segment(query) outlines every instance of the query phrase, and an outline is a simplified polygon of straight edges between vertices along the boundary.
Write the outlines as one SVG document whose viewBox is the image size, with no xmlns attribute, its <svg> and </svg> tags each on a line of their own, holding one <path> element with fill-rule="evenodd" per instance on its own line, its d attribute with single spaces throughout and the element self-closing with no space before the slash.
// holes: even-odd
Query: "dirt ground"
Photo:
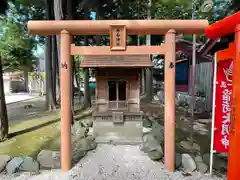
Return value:
<svg viewBox="0 0 240 180">
<path fill-rule="evenodd" d="M 9 120 L 9 134 L 8 139 L 0 144 L 0 155 L 7 154 L 13 156 L 19 156 L 24 155 L 28 156 L 35 157 L 40 150 L 46 148 L 53 150 L 59 149 L 60 145 L 60 134 L 59 130 L 60 122 L 60 111 L 59 109 L 55 111 L 51 112 L 46 111 L 44 106 L 45 102 L 44 97 L 41 97 L 33 99 L 7 105 L 8 110 Z M 75 119 L 83 117 L 89 115 L 91 113 L 90 109 L 82 110 L 76 106 L 74 110 L 78 110 L 75 115 Z M 25 107 L 31 105 L 30 109 Z"/>
<path fill-rule="evenodd" d="M 45 97 L 37 97 L 32 99 L 24 101 L 8 104 L 7 107 L 9 123 L 11 125 L 16 123 L 20 123 L 22 121 L 26 121 L 44 117 L 52 115 L 52 114 L 56 112 L 50 112 L 46 110 L 45 105 Z M 76 110 L 81 108 L 81 104 L 78 103 L 78 100 L 75 100 L 75 104 L 74 109 Z M 58 108 L 57 112 L 61 111 Z M 30 107 L 27 106 L 31 105 L 30 106 Z"/>
<path fill-rule="evenodd" d="M 24 101 L 8 104 L 7 107 L 9 123 L 10 125 L 16 123 L 18 123 L 22 121 L 29 120 L 36 118 L 40 118 L 47 115 L 47 114 L 51 114 L 50 113 L 46 111 L 44 106 L 45 102 L 45 98 L 43 97 L 38 97 L 36 98 Z M 30 105 L 33 107 L 24 107 L 28 105 Z"/>
</svg>

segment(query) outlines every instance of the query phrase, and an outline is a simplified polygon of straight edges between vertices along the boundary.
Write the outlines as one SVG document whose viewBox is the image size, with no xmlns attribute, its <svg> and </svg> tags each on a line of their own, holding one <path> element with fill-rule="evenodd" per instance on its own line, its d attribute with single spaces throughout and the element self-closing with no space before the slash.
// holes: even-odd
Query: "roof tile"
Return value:
<svg viewBox="0 0 240 180">
<path fill-rule="evenodd" d="M 81 67 L 87 67 L 91 68 L 98 67 L 152 67 L 152 63 L 149 55 L 119 55 L 117 56 L 84 56 L 83 60 L 80 66 Z"/>
</svg>

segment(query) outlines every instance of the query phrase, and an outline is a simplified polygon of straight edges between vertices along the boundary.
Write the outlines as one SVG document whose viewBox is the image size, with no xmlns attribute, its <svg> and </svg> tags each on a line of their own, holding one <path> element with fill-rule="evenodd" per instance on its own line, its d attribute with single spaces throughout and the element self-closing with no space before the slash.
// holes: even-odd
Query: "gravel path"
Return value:
<svg viewBox="0 0 240 180">
<path fill-rule="evenodd" d="M 1 175 L 0 180 L 27 180 L 25 179 L 34 180 L 72 180 L 70 179 L 77 180 L 223 180 L 227 178 L 211 177 L 195 172 L 190 176 L 183 176 L 181 172 L 169 173 L 164 169 L 164 165 L 161 163 L 151 161 L 148 156 L 144 154 L 139 150 L 138 146 L 125 146 L 103 145 L 99 145 L 97 149 L 91 152 L 76 165 L 67 175 L 61 176 L 60 171 L 56 170 L 51 172 L 41 172 L 41 174 L 34 176 L 30 176 L 29 173 L 24 173 L 17 177 Z"/>
</svg>

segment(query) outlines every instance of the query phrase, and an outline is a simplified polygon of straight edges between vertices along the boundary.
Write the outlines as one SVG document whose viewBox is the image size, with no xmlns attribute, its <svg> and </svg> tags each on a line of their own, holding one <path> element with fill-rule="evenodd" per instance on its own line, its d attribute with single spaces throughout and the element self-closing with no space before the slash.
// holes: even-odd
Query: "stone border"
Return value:
<svg viewBox="0 0 240 180">
<path fill-rule="evenodd" d="M 41 150 L 37 156 L 37 159 L 32 159 L 34 158 L 28 156 L 24 156 L 12 157 L 8 155 L 0 155 L 0 174 L 3 173 L 8 174 L 12 174 L 20 172 L 29 172 L 34 174 L 38 174 L 40 170 L 53 169 L 60 169 L 61 167 L 60 151 L 42 150 Z M 84 119 L 80 121 L 75 121 L 74 125 L 72 127 L 72 163 L 74 164 L 76 163 L 87 154 L 87 152 L 92 150 L 96 148 L 97 146 L 97 142 L 96 144 L 95 139 L 91 134 L 90 136 L 89 130 L 92 125 L 92 120 Z"/>
<path fill-rule="evenodd" d="M 175 168 L 182 171 L 184 173 L 188 174 L 197 171 L 203 174 L 208 173 L 209 167 L 210 156 L 209 152 L 205 153 L 201 152 L 201 147 L 194 141 L 193 146 L 190 142 L 188 138 L 181 139 L 180 137 L 179 141 L 176 141 L 176 147 L 178 150 L 175 156 Z M 164 161 L 164 156 L 163 158 L 164 152 L 164 126 L 159 123 L 159 116 L 149 113 L 145 113 L 143 124 L 144 128 L 143 129 L 143 143 L 140 147 L 140 150 L 148 154 L 149 158 L 154 161 Z M 227 155 L 223 154 L 220 158 L 220 154 L 216 154 L 214 158 L 214 162 L 213 166 L 214 170 L 218 173 L 218 172 L 225 173 L 227 170 Z M 209 124 L 209 119 L 199 119 L 198 122 L 205 125 Z M 185 121 L 186 117 L 180 117 L 180 121 Z"/>
</svg>

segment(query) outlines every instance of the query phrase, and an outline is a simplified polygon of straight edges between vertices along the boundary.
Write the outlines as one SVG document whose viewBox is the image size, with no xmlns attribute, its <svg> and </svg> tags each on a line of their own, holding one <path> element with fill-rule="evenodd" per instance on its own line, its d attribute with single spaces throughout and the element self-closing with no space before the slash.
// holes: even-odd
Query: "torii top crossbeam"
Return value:
<svg viewBox="0 0 240 180">
<path fill-rule="evenodd" d="M 208 20 L 99 20 L 95 21 L 87 20 L 79 20 L 45 21 L 41 21 L 35 20 L 37 21 L 29 21 L 28 26 L 29 32 L 33 34 L 44 35 L 54 35 L 59 34 L 63 30 L 67 31 L 73 35 L 102 35 L 109 34 L 109 29 L 110 25 L 125 25 L 127 30 L 127 34 L 165 34 L 170 29 L 174 29 L 177 33 L 192 34 L 197 34 L 204 33 L 204 29 L 208 26 Z"/>
<path fill-rule="evenodd" d="M 225 36 L 231 34 L 235 32 L 235 28 L 239 23 L 240 25 L 240 12 L 239 12 L 225 18 L 224 19 L 213 24 L 207 28 L 206 29 L 205 33 L 208 38 L 217 38 L 223 36 Z"/>
</svg>

